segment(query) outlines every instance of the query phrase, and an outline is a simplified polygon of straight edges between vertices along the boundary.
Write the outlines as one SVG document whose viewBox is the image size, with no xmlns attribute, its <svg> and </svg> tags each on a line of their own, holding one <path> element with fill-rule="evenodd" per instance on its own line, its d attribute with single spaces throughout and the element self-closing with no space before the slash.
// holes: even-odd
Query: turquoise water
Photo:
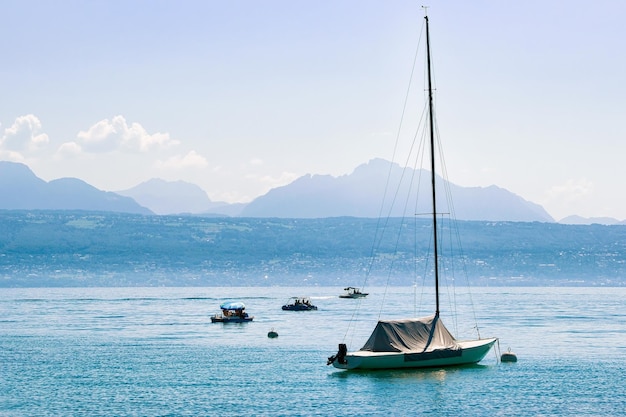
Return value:
<svg viewBox="0 0 626 417">
<path fill-rule="evenodd" d="M 626 415 L 626 388 L 622 378 L 626 369 L 626 288 L 473 288 L 472 297 L 482 337 L 499 336 L 501 352 L 510 347 L 519 357 L 518 363 L 499 363 L 497 352 L 491 352 L 480 364 L 461 368 L 402 371 L 346 372 L 325 365 L 327 359 L 344 339 L 353 350 L 364 343 L 379 315 L 384 318 L 413 315 L 404 308 L 418 298 L 411 288 L 393 288 L 386 296 L 383 289 L 367 288 L 371 295 L 359 303 L 360 321 L 354 333 L 347 333 L 357 300 L 338 299 L 341 288 L 130 288 L 0 289 L 0 416 L 132 416 L 311 415 L 328 416 L 429 415 L 444 416 L 471 415 Z M 212 324 L 209 318 L 226 299 L 243 300 L 256 321 L 242 324 Z M 280 308 L 290 296 L 309 295 L 320 310 L 309 312 L 284 312 Z M 462 334 L 474 332 L 472 319 L 443 319 L 449 328 Z M 280 334 L 275 340 L 266 336 L 272 327 Z M 388 300 L 381 311 L 382 296 Z"/>
</svg>

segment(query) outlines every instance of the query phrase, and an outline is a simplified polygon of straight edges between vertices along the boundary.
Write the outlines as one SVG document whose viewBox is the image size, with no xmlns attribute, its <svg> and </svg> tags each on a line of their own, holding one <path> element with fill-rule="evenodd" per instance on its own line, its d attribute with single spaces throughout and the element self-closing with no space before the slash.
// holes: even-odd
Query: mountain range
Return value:
<svg viewBox="0 0 626 417">
<path fill-rule="evenodd" d="M 152 179 L 129 189 L 112 192 L 102 191 L 77 178 L 63 178 L 47 182 L 39 178 L 24 164 L 0 160 L 0 209 L 84 210 L 163 215 L 182 214 L 209 216 L 297 218 L 351 217 L 410 216 L 429 213 L 431 202 L 429 190 L 430 172 L 405 168 L 382 159 L 374 159 L 359 166 L 350 174 L 337 177 L 326 175 L 305 175 L 287 185 L 276 188 L 246 204 L 211 201 L 206 192 L 197 185 L 181 181 L 168 182 L 161 179 Z M 438 178 L 437 184 L 446 184 L 439 192 L 438 209 L 441 213 L 453 212 L 458 220 L 524 221 L 555 222 L 543 207 L 495 185 L 487 187 L 462 187 Z M 618 224 L 618 220 L 607 218 L 589 219 L 573 216 L 560 221 L 564 223 L 579 224 L 599 223 L 606 224 Z M 445 189 L 454 197 L 454 206 L 448 204 Z M 400 202 L 393 196 L 408 195 L 409 199 Z M 381 203 L 384 194 L 394 203 Z M 406 201 L 419 201 L 409 205 Z"/>
<path fill-rule="evenodd" d="M 116 193 L 99 190 L 83 181 L 75 178 L 62 178 L 47 182 L 39 178 L 25 164 L 4 161 L 0 161 L 0 209 L 29 210 L 63 210 L 67 209 L 97 211 L 104 211 L 141 214 L 152 214 L 151 210 L 138 204 L 134 199 Z"/>
<path fill-rule="evenodd" d="M 337 177 L 326 175 L 306 175 L 285 186 L 273 189 L 248 204 L 242 211 L 241 215 L 245 217 L 297 217 L 304 218 L 346 216 L 363 217 L 378 217 L 382 214 L 393 217 L 412 216 L 431 212 L 430 171 L 405 168 L 382 159 L 373 159 L 367 163 L 359 166 L 351 174 Z M 462 187 L 445 181 L 438 176 L 437 182 L 441 187 L 437 203 L 439 212 L 453 212 L 459 220 L 494 220 L 554 222 L 553 218 L 540 206 L 499 187 Z M 454 196 L 454 207 L 448 204 L 445 188 L 449 188 L 449 194 Z M 381 203 L 384 194 L 388 201 Z M 401 201 L 397 196 L 404 196 Z"/>
</svg>

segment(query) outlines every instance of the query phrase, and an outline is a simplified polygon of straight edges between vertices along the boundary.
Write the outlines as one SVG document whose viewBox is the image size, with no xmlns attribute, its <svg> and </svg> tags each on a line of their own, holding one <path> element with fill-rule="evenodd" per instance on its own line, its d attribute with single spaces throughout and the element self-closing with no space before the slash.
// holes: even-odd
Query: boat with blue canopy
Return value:
<svg viewBox="0 0 626 417">
<path fill-rule="evenodd" d="M 211 318 L 211 322 L 214 323 L 218 322 L 225 323 L 235 323 L 250 322 L 255 318 L 244 311 L 246 307 L 244 303 L 238 302 L 229 301 L 221 304 L 220 307 L 223 312 L 215 314 Z"/>
</svg>

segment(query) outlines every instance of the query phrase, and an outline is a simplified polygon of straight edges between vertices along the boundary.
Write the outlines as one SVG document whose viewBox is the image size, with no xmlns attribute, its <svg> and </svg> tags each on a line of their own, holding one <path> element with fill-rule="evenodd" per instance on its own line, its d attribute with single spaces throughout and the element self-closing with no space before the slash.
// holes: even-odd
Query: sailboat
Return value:
<svg viewBox="0 0 626 417">
<path fill-rule="evenodd" d="M 328 358 L 327 364 L 340 369 L 379 369 L 412 368 L 455 366 L 476 363 L 482 360 L 498 339 L 490 338 L 460 341 L 455 339 L 440 318 L 438 243 L 435 174 L 433 103 L 433 91 L 431 77 L 431 60 L 428 16 L 425 16 L 428 84 L 428 100 L 430 140 L 430 157 L 432 204 L 433 247 L 435 292 L 435 313 L 427 317 L 390 320 L 379 320 L 373 332 L 363 347 L 359 351 L 348 352 L 346 344 L 339 344 L 338 353 Z"/>
</svg>

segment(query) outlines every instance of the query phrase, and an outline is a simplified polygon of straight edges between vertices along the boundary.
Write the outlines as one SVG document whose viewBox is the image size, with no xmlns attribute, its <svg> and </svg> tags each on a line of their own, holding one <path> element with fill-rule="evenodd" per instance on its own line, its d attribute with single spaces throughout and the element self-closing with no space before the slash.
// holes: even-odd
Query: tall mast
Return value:
<svg viewBox="0 0 626 417">
<path fill-rule="evenodd" d="M 427 63 L 428 77 L 429 120 L 431 165 L 432 208 L 433 231 L 434 243 L 434 258 L 435 280 L 436 306 L 436 317 L 438 317 L 440 312 L 439 303 L 439 279 L 438 256 L 437 218 L 436 201 L 435 176 L 435 162 L 434 129 L 433 102 L 432 93 L 431 70 L 430 45 L 429 36 L 429 25 L 428 16 L 425 16 L 426 26 Z"/>
</svg>

